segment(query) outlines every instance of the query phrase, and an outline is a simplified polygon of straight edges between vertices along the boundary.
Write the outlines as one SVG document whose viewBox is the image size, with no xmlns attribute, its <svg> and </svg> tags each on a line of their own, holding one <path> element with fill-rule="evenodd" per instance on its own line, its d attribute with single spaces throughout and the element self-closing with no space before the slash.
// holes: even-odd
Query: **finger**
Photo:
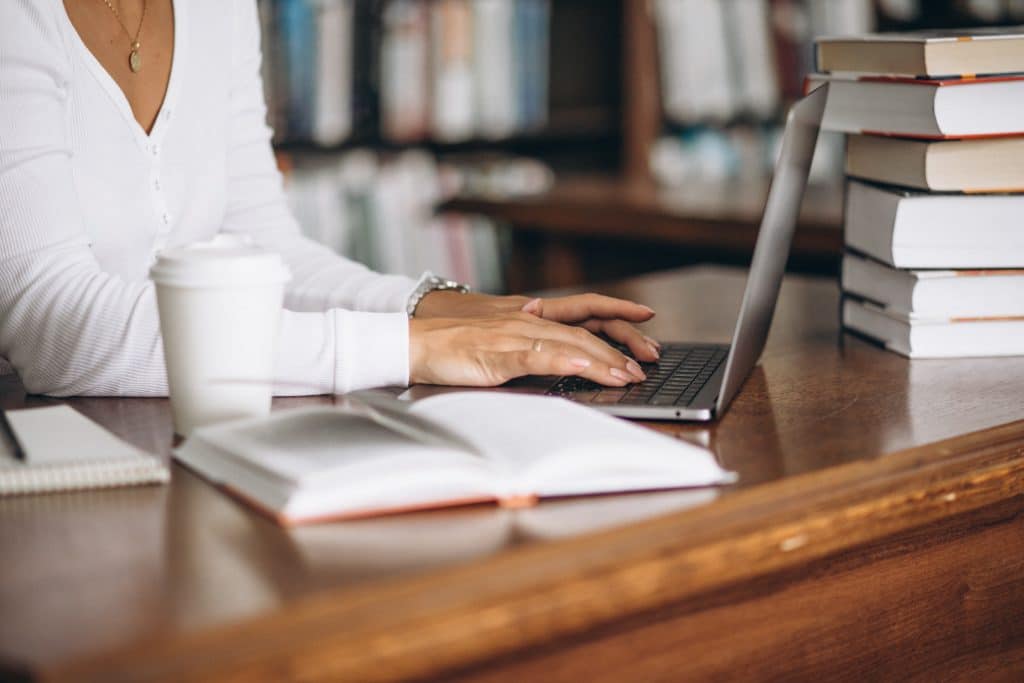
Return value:
<svg viewBox="0 0 1024 683">
<path fill-rule="evenodd" d="M 588 355 L 587 351 L 573 344 L 549 339 L 532 340 L 530 351 L 541 354 L 552 353 L 576 359 L 586 360 L 588 365 L 575 374 L 599 383 L 612 386 L 621 386 L 643 380 L 643 378 L 625 370 L 617 364 L 610 364 L 598 358 Z"/>
<path fill-rule="evenodd" d="M 541 340 L 541 350 L 537 351 L 535 347 L 518 351 L 494 354 L 495 361 L 499 364 L 499 375 L 510 378 L 528 375 L 571 375 L 580 376 L 604 385 L 619 387 L 624 386 L 635 380 L 620 369 L 590 357 L 582 350 L 571 345 L 552 340 Z"/>
<path fill-rule="evenodd" d="M 591 357 L 604 363 L 611 367 L 624 370 L 637 380 L 641 381 L 647 378 L 637 362 L 628 358 L 583 327 L 571 326 L 539 319 L 523 320 L 527 325 L 517 331 L 527 337 L 556 340 L 578 348 L 586 353 Z"/>
<path fill-rule="evenodd" d="M 651 308 L 634 302 L 591 293 L 587 294 L 548 299 L 542 300 L 542 315 L 545 319 L 567 323 L 578 323 L 592 318 L 607 319 L 620 319 L 632 322 L 645 322 L 656 314 Z"/>
<path fill-rule="evenodd" d="M 543 300 L 539 298 L 534 298 L 526 303 L 520 310 L 539 317 L 543 317 Z"/>
<path fill-rule="evenodd" d="M 607 321 L 603 320 L 590 320 L 582 325 L 594 334 L 604 334 L 609 338 L 628 347 L 636 359 L 646 362 L 656 362 L 660 357 L 660 351 L 655 342 L 628 323 L 618 320 Z"/>
</svg>

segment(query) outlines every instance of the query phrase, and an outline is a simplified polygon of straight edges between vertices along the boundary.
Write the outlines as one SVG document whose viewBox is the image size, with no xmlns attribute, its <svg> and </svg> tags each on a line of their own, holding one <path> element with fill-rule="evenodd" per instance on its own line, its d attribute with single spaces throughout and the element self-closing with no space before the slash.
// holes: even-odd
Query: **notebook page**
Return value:
<svg viewBox="0 0 1024 683">
<path fill-rule="evenodd" d="M 96 488 L 167 482 L 170 476 L 169 471 L 162 461 L 121 440 L 67 405 L 6 411 L 7 420 L 25 452 L 25 461 L 18 460 L 10 455 L 0 456 L 0 495 Z"/>
<path fill-rule="evenodd" d="M 121 440 L 67 405 L 58 405 L 45 407 L 6 411 L 6 415 L 13 431 L 21 443 L 26 455 L 26 464 L 33 466 L 46 466 L 102 460 L 106 461 L 136 458 L 143 454 L 140 450 Z"/>
</svg>

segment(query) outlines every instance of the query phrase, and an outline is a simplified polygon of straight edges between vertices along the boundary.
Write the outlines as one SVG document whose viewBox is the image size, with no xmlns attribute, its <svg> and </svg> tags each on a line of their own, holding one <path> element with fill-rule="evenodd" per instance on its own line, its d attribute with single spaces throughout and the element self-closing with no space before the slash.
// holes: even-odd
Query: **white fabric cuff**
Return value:
<svg viewBox="0 0 1024 683">
<path fill-rule="evenodd" d="M 418 279 L 414 279 L 400 275 L 376 275 L 373 284 L 366 287 L 366 291 L 360 294 L 361 299 L 365 298 L 366 306 L 359 306 L 362 310 L 406 312 L 409 299 L 417 288 L 430 273 L 426 273 Z"/>
<path fill-rule="evenodd" d="M 294 312 L 286 309 L 282 311 L 281 323 L 276 352 L 274 395 L 314 395 L 329 394 L 334 391 L 337 348 L 335 331 L 336 323 L 333 316 L 315 312 Z"/>
<path fill-rule="evenodd" d="M 333 309 L 337 342 L 336 349 L 334 391 L 339 394 L 366 388 L 389 386 L 406 386 L 409 382 L 409 319 L 403 308 L 401 313 L 372 313 Z"/>
</svg>

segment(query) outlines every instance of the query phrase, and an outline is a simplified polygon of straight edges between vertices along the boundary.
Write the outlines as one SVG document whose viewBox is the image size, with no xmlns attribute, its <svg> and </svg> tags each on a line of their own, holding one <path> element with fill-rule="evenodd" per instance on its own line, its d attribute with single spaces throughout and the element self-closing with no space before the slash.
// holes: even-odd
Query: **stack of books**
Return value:
<svg viewBox="0 0 1024 683">
<path fill-rule="evenodd" d="M 818 73 L 808 78 L 808 90 L 825 81 L 831 84 L 823 127 L 848 134 L 846 166 L 845 254 L 842 263 L 843 325 L 877 340 L 898 353 L 917 358 L 1024 355 L 1024 31 L 1002 28 L 819 39 L 817 45 Z"/>
</svg>

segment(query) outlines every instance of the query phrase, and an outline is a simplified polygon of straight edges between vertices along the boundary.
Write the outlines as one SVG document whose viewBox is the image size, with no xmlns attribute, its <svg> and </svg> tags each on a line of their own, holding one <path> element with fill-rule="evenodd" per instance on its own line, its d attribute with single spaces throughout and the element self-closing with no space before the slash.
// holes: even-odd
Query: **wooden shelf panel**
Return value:
<svg viewBox="0 0 1024 683">
<path fill-rule="evenodd" d="M 463 197 L 446 202 L 440 209 L 481 214 L 507 222 L 516 228 L 569 237 L 600 237 L 724 250 L 751 250 L 754 244 L 767 190 L 767 182 L 750 181 L 694 183 L 682 188 L 661 188 L 649 183 L 630 183 L 611 177 L 582 177 L 563 180 L 545 194 L 525 198 Z M 808 188 L 792 250 L 802 255 L 834 258 L 841 252 L 842 192 L 838 185 Z"/>
</svg>

